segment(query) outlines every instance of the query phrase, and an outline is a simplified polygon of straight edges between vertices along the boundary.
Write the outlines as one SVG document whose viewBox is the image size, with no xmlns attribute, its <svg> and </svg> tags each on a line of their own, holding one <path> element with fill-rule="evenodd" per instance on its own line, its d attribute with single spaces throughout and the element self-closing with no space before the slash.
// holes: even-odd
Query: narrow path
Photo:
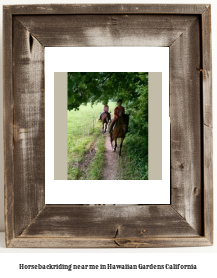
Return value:
<svg viewBox="0 0 217 278">
<path fill-rule="evenodd" d="M 105 136 L 105 165 L 102 174 L 102 180 L 114 180 L 118 179 L 118 172 L 117 174 L 118 166 L 118 147 L 115 154 L 111 148 L 110 141 L 110 135 L 108 131 L 107 131 L 104 136 Z"/>
</svg>

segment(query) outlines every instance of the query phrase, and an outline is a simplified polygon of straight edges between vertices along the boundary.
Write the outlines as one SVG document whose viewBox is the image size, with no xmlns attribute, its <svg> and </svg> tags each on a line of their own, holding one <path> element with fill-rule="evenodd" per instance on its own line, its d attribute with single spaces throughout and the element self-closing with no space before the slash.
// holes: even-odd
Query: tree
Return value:
<svg viewBox="0 0 217 278">
<path fill-rule="evenodd" d="M 148 134 L 148 72 L 87 72 L 89 73 L 81 72 L 68 72 L 68 111 L 73 109 L 77 110 L 81 104 L 87 104 L 89 101 L 92 105 L 100 102 L 104 103 L 110 100 L 116 101 L 120 98 L 122 99 L 127 112 L 130 113 L 131 129 L 133 133 L 142 134 Z"/>
<path fill-rule="evenodd" d="M 139 97 L 141 92 L 142 87 L 148 86 L 148 73 L 120 72 L 122 73 L 116 72 L 96 72 L 98 73 L 92 72 L 85 73 L 81 72 L 68 72 L 68 109 L 78 109 L 81 104 L 85 104 L 90 101 L 92 104 L 100 102 L 108 102 L 106 101 L 119 98 L 123 98 L 125 103 L 128 102 L 132 102 L 134 99 Z"/>
</svg>

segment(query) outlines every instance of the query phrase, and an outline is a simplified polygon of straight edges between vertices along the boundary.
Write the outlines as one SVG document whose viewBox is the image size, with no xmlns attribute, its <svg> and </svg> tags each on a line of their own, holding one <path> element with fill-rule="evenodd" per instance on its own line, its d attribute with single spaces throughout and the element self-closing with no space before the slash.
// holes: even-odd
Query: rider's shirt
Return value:
<svg viewBox="0 0 217 278">
<path fill-rule="evenodd" d="M 117 106 L 114 111 L 114 117 L 117 118 L 120 116 L 122 116 L 125 112 L 124 106 L 123 108 L 122 106 L 120 107 Z"/>
</svg>

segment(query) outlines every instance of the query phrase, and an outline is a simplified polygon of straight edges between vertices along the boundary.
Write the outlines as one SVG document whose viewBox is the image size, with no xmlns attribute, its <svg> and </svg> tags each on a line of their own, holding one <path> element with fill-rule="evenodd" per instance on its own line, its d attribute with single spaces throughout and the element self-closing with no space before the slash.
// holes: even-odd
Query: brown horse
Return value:
<svg viewBox="0 0 217 278">
<path fill-rule="evenodd" d="M 121 152 L 123 141 L 127 132 L 129 121 L 129 116 L 128 114 L 124 114 L 118 118 L 117 121 L 114 126 L 113 131 L 112 129 L 110 133 L 110 137 L 111 147 L 112 147 L 114 152 L 116 151 L 117 145 L 117 138 L 121 138 L 120 148 L 119 153 L 119 157 L 121 156 Z M 115 143 L 114 149 L 112 143 L 114 139 Z"/>
<path fill-rule="evenodd" d="M 106 133 L 108 123 L 110 122 L 111 118 L 111 116 L 109 112 L 104 112 L 101 117 L 102 125 L 102 132 L 103 134 Z"/>
</svg>

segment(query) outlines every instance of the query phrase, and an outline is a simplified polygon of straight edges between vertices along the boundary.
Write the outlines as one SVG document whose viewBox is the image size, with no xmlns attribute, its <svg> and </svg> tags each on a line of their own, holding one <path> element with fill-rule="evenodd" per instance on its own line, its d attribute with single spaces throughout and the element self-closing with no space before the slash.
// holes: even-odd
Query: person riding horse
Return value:
<svg viewBox="0 0 217 278">
<path fill-rule="evenodd" d="M 110 116 L 110 113 L 107 111 L 109 111 L 109 107 L 107 103 L 105 103 L 104 107 L 104 111 L 101 113 L 100 114 L 99 120 L 103 119 L 102 118 L 102 115 L 105 113 L 109 114 L 107 115 Z"/>
<path fill-rule="evenodd" d="M 111 123 L 109 129 L 110 136 L 110 140 L 111 146 L 114 152 L 116 151 L 117 145 L 117 138 L 119 138 L 121 139 L 119 151 L 119 157 L 121 157 L 121 153 L 123 142 L 127 132 L 130 132 L 128 131 L 129 119 L 129 115 L 127 114 L 125 114 L 125 109 L 126 108 L 122 107 L 122 101 L 120 98 L 118 101 L 118 106 L 115 108 L 114 113 L 114 118 Z M 115 143 L 114 147 L 113 145 L 113 140 Z"/>
<path fill-rule="evenodd" d="M 110 124 L 109 128 L 109 132 L 110 134 L 112 130 L 114 125 L 117 121 L 118 118 L 124 114 L 125 114 L 125 109 L 126 108 L 122 107 L 122 101 L 120 98 L 117 103 L 118 103 L 118 105 L 114 110 L 114 117 Z M 128 131 L 128 124 L 127 126 L 127 133 Z"/>
</svg>

